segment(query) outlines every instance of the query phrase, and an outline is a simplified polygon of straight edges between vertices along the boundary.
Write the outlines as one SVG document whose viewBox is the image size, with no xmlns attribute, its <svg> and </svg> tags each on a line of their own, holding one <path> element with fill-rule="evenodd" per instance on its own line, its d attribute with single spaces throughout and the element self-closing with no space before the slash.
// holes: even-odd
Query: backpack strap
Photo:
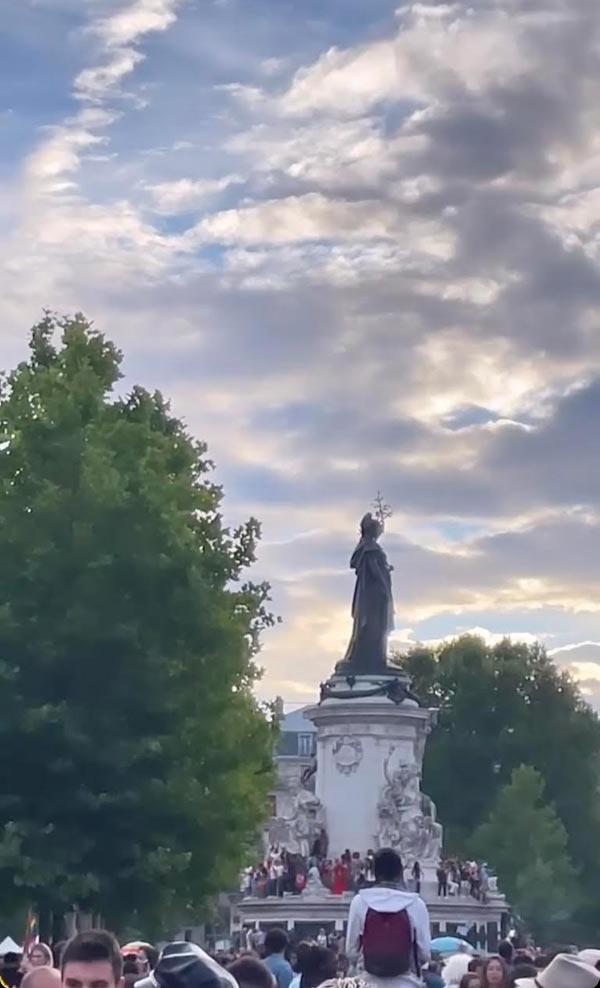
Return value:
<svg viewBox="0 0 600 988">
<path fill-rule="evenodd" d="M 415 969 L 417 977 L 421 978 L 421 968 L 419 963 L 418 952 L 418 947 L 417 943 L 416 932 L 413 932 L 413 951 L 414 955 Z M 410 917 L 408 917 L 409 921 L 410 923 Z"/>
</svg>

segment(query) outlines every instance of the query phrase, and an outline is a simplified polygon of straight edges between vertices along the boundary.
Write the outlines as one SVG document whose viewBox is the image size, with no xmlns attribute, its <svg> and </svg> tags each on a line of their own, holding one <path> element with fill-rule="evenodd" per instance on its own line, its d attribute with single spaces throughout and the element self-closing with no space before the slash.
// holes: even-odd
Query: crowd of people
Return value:
<svg viewBox="0 0 600 988">
<path fill-rule="evenodd" d="M 52 949 L 42 943 L 33 944 L 24 956 L 6 954 L 0 972 L 0 988 L 600 988 L 600 950 L 587 949 L 574 956 L 566 953 L 546 956 L 532 945 L 503 940 L 496 955 L 478 957 L 467 941 L 458 942 L 458 951 L 445 959 L 432 954 L 428 908 L 418 892 L 405 889 L 402 863 L 395 850 L 382 849 L 373 856 L 373 882 L 362 886 L 350 903 L 346 934 L 344 938 L 321 929 L 315 939 L 293 944 L 284 930 L 270 928 L 262 938 L 253 930 L 235 954 L 211 956 L 192 942 L 168 942 L 160 953 L 149 944 L 128 944 L 121 948 L 111 933 L 101 930 L 81 933 Z"/>
<path fill-rule="evenodd" d="M 355 893 L 366 887 L 372 887 L 375 882 L 374 866 L 375 852 L 371 848 L 364 854 L 348 849 L 338 858 L 327 857 L 325 841 L 320 840 L 315 842 L 311 856 L 307 858 L 290 852 L 284 847 L 271 845 L 263 861 L 252 868 L 246 869 L 242 877 L 241 890 L 243 895 L 262 898 L 301 894 L 315 878 L 326 889 L 339 896 L 349 892 Z M 441 897 L 469 895 L 478 900 L 485 902 L 490 891 L 490 877 L 485 863 L 476 861 L 464 861 L 450 859 L 441 862 L 436 872 L 437 884 L 437 895 Z M 422 869 L 419 861 L 415 861 L 406 874 L 403 868 L 402 882 L 407 889 L 420 893 L 422 888 Z"/>
<path fill-rule="evenodd" d="M 486 902 L 490 889 L 490 876 L 486 864 L 475 860 L 465 861 L 452 859 L 441 862 L 437 869 L 437 894 L 441 897 L 468 894 L 479 901 Z"/>
<path fill-rule="evenodd" d="M 272 845 L 264 859 L 256 866 L 244 871 L 241 893 L 261 898 L 275 896 L 282 897 L 286 894 L 301 894 L 315 877 L 327 889 L 337 895 L 356 891 L 375 882 L 374 869 L 375 852 L 370 848 L 365 855 L 348 849 L 338 858 L 327 857 L 326 848 L 317 840 L 309 857 L 291 853 L 284 847 Z"/>
</svg>

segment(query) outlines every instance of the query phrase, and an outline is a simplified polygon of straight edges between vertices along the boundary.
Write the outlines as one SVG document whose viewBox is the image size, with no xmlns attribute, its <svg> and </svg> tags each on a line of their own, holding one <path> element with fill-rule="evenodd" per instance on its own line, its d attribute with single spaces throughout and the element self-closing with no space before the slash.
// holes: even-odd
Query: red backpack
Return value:
<svg viewBox="0 0 600 988">
<path fill-rule="evenodd" d="M 366 915 L 362 937 L 362 948 L 365 970 L 374 977 L 389 978 L 405 974 L 411 970 L 411 961 L 416 961 L 416 948 L 409 916 L 406 909 L 394 912 L 380 912 L 369 908 Z"/>
</svg>

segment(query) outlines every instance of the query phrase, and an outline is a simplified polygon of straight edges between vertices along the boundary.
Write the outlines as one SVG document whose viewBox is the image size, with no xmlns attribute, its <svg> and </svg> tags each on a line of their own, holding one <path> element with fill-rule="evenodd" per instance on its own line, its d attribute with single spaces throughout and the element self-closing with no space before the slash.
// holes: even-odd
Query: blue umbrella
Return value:
<svg viewBox="0 0 600 988">
<path fill-rule="evenodd" d="M 450 955 L 460 951 L 474 953 L 474 948 L 465 940 L 458 936 L 441 936 L 433 939 L 431 943 L 431 949 L 437 953 Z"/>
</svg>

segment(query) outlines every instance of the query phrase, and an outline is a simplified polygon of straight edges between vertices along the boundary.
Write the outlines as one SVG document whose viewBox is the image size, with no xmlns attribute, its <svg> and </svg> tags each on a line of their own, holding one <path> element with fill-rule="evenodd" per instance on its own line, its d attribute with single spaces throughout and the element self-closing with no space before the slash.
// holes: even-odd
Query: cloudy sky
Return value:
<svg viewBox="0 0 600 988">
<path fill-rule="evenodd" d="M 26 332 L 46 305 L 60 312 L 84 311 L 125 350 L 127 379 L 163 389 L 195 433 L 207 440 L 226 491 L 226 514 L 233 522 L 253 513 L 263 520 L 264 538 L 257 575 L 270 577 L 283 625 L 265 640 L 263 695 L 280 692 L 290 704 L 310 698 L 346 646 L 353 579 L 347 565 L 358 521 L 379 488 L 395 511 L 384 540 L 396 578 L 397 642 L 432 640 L 477 627 L 489 636 L 539 637 L 577 674 L 591 697 L 600 695 L 600 3 L 596 0 L 488 0 L 414 3 L 388 0 L 2 0 L 0 11 L 0 366 L 9 367 L 25 352 Z"/>
</svg>

